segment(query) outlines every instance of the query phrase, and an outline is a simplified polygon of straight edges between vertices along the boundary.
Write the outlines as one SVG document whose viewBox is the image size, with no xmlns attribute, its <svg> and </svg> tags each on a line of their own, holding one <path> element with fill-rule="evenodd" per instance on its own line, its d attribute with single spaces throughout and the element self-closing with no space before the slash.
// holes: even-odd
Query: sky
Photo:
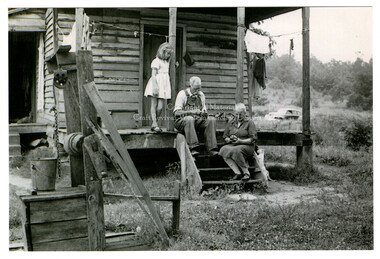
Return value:
<svg viewBox="0 0 380 259">
<path fill-rule="evenodd" d="M 311 54 L 324 63 L 328 62 L 333 59 L 343 61 L 354 61 L 359 57 L 368 62 L 372 55 L 372 7 L 310 7 L 310 50 Z M 299 61 L 302 61 L 302 10 L 297 10 L 292 12 L 277 16 L 271 19 L 264 20 L 264 22 L 259 25 L 254 26 L 268 32 L 272 36 L 284 35 L 282 36 L 273 38 L 277 43 L 274 48 L 276 51 L 277 55 L 289 54 L 290 41 L 293 37 L 294 47 L 294 58 Z"/>
</svg>

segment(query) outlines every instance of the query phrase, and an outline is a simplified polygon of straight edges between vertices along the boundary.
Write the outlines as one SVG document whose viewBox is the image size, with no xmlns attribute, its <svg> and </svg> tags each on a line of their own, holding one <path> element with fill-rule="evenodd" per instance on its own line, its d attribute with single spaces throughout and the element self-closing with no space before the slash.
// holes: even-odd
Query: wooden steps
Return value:
<svg viewBox="0 0 380 259">
<path fill-rule="evenodd" d="M 234 177 L 234 173 L 225 162 L 222 157 L 218 155 L 212 156 L 208 155 L 205 149 L 204 143 L 201 143 L 199 149 L 200 155 L 195 157 L 195 163 L 199 171 L 199 174 L 202 181 L 203 189 L 208 186 L 216 185 L 241 184 L 239 183 L 250 184 L 260 182 L 262 181 L 257 174 L 260 173 L 260 169 L 256 166 L 254 159 L 248 159 L 249 169 L 251 175 L 251 179 L 247 181 L 235 180 L 230 179 Z M 223 144 L 218 144 L 219 147 Z"/>
</svg>

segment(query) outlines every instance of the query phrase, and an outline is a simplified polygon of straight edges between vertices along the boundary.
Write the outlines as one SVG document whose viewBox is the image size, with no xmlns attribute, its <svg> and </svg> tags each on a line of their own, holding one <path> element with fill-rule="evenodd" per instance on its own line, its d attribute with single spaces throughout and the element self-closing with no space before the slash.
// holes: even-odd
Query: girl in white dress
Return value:
<svg viewBox="0 0 380 259">
<path fill-rule="evenodd" d="M 144 95 L 147 97 L 149 96 L 151 100 L 151 109 L 152 125 L 151 130 L 157 132 L 163 131 L 158 127 L 157 117 L 161 114 L 164 104 L 164 99 L 171 99 L 171 88 L 169 74 L 169 61 L 171 56 L 173 52 L 173 47 L 168 43 L 164 43 L 159 46 L 156 57 L 151 64 L 152 71 L 152 75 L 147 84 Z"/>
</svg>

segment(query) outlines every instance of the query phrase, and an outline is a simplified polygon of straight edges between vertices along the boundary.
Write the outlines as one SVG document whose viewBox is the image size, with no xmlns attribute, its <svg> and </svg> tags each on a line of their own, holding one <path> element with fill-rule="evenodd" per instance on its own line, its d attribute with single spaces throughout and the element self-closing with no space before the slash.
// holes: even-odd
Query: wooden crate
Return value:
<svg viewBox="0 0 380 259">
<path fill-rule="evenodd" d="M 86 192 L 84 188 L 67 188 L 60 190 L 48 192 L 40 192 L 36 195 L 19 195 L 24 205 L 23 221 L 24 239 L 24 248 L 28 251 L 84 251 L 89 250 L 87 217 L 86 198 Z"/>
</svg>

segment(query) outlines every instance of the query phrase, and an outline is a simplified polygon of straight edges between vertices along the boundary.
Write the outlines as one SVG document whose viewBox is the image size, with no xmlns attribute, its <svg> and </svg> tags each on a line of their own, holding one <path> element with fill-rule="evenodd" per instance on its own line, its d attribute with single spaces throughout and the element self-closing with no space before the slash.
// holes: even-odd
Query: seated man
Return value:
<svg viewBox="0 0 380 259">
<path fill-rule="evenodd" d="M 184 134 L 193 156 L 197 155 L 200 153 L 196 150 L 199 145 L 199 143 L 196 131 L 203 131 L 205 138 L 207 151 L 208 151 L 210 155 L 216 155 L 218 152 L 214 149 L 217 149 L 217 144 L 215 128 L 216 128 L 216 122 L 215 118 L 207 116 L 207 111 L 204 93 L 200 91 L 201 87 L 201 78 L 194 76 L 190 78 L 190 87 L 179 92 L 176 99 L 173 113 L 174 113 L 176 119 L 174 125 L 177 130 L 183 134 Z"/>
</svg>

